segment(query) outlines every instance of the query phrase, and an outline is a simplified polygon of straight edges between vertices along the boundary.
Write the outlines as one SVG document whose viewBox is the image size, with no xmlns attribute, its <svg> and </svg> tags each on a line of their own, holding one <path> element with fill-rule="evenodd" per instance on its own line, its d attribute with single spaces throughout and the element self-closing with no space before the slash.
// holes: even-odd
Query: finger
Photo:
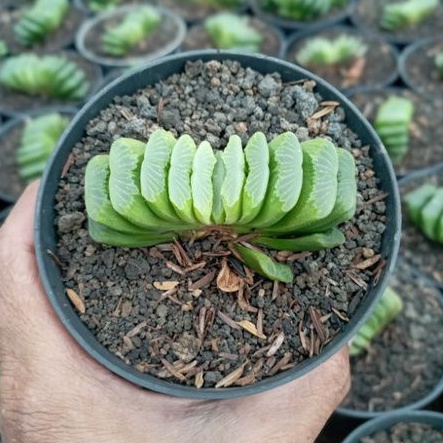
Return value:
<svg viewBox="0 0 443 443">
<path fill-rule="evenodd" d="M 15 248 L 29 251 L 33 247 L 34 243 L 33 229 L 34 223 L 34 215 L 38 190 L 40 181 L 35 181 L 27 187 L 9 215 L 0 231 L 0 242 L 12 240 Z"/>
</svg>

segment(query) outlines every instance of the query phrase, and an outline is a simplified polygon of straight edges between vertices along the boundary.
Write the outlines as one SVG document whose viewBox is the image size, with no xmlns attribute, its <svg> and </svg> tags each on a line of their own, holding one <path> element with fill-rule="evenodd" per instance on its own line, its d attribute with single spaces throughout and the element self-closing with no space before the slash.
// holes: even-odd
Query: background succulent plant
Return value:
<svg viewBox="0 0 443 443">
<path fill-rule="evenodd" d="M 155 8 L 148 6 L 140 6 L 136 10 L 126 13 L 122 21 L 119 25 L 107 29 L 103 35 L 102 40 L 103 51 L 108 54 L 115 56 L 124 56 L 136 45 L 148 36 L 153 30 L 157 28 L 161 21 L 161 14 Z"/>
<path fill-rule="evenodd" d="M 288 266 L 277 263 L 257 245 L 261 245 L 271 249 L 300 250 L 318 250 L 343 244 L 345 237 L 336 227 L 354 216 L 356 205 L 355 161 L 348 151 L 336 147 L 326 139 L 319 138 L 300 143 L 292 132 L 283 133 L 268 143 L 264 134 L 259 132 L 252 135 L 244 149 L 240 138 L 233 134 L 224 150 L 215 152 L 206 140 L 197 146 L 190 136 L 184 135 L 177 140 L 167 131 L 160 129 L 152 134 L 147 143 L 132 139 L 120 138 L 112 144 L 109 155 L 99 155 L 91 159 L 87 165 L 85 181 L 85 199 L 91 237 L 97 242 L 118 246 L 147 246 L 171 241 L 178 236 L 208 235 L 221 231 L 230 249 L 255 271 L 275 280 L 292 281 L 292 272 Z"/>
<path fill-rule="evenodd" d="M 21 137 L 20 145 L 17 151 L 17 160 L 20 175 L 27 183 L 40 177 L 43 172 L 47 162 L 61 135 L 67 127 L 69 120 L 58 113 L 53 113 L 34 118 L 27 121 Z"/>
<path fill-rule="evenodd" d="M 33 54 L 23 54 L 7 58 L 0 67 L 0 84 L 11 89 L 30 95 L 38 95 L 54 97 L 64 100 L 75 100 L 84 98 L 88 91 L 90 86 L 86 78 L 85 74 L 76 64 L 65 57 L 52 55 L 46 56 L 40 56 Z"/>
<path fill-rule="evenodd" d="M 225 12 L 210 17 L 204 21 L 204 26 L 217 48 L 222 49 L 238 49 L 256 52 L 260 51 L 262 40 L 261 34 L 252 26 L 248 22 L 248 18 L 239 16 L 232 13 Z"/>
<path fill-rule="evenodd" d="M 397 164 L 401 163 L 407 152 L 409 144 L 409 138 L 410 126 L 414 112 L 414 106 L 412 101 L 406 98 L 397 96 L 391 96 L 382 103 L 377 112 L 374 124 L 376 130 L 385 145 L 393 163 Z"/>
<path fill-rule="evenodd" d="M 350 348 L 350 356 L 358 356 L 367 350 L 370 346 L 374 338 L 383 331 L 388 324 L 395 319 L 398 314 L 403 310 L 403 303 L 401 298 L 393 288 L 387 287 L 381 298 L 368 319 L 358 331 L 357 333 L 351 341 Z"/>
<path fill-rule="evenodd" d="M 36 0 L 33 6 L 25 12 L 21 18 L 14 27 L 14 32 L 17 39 L 20 43 L 26 46 L 32 46 L 45 40 L 50 33 L 59 28 L 69 11 L 69 4 L 68 0 Z"/>
<path fill-rule="evenodd" d="M 438 187 L 427 183 L 407 194 L 404 199 L 409 218 L 414 225 L 417 226 L 426 237 L 433 241 L 443 244 L 443 187 Z"/>
<path fill-rule="evenodd" d="M 348 2 L 348 0 L 264 0 L 264 7 L 269 10 L 274 11 L 279 15 L 286 18 L 299 21 L 310 21 L 318 18 L 326 14 L 334 7 L 344 7 Z"/>
<path fill-rule="evenodd" d="M 308 40 L 302 48 L 298 52 L 296 58 L 297 63 L 305 66 L 324 65 L 332 65 L 336 64 L 364 56 L 367 50 L 367 45 L 364 44 L 361 38 L 343 34 L 333 39 L 329 39 L 321 37 L 316 37 Z"/>
<path fill-rule="evenodd" d="M 382 28 L 389 31 L 397 31 L 420 23 L 430 16 L 435 11 L 439 5 L 439 0 L 409 0 L 399 3 L 388 3 L 384 6 L 380 22 L 381 29 Z"/>
<path fill-rule="evenodd" d="M 440 79 L 442 79 L 443 81 L 443 52 L 439 52 L 435 57 L 435 64 L 437 68 L 439 75 Z"/>
<path fill-rule="evenodd" d="M 121 3 L 121 0 L 87 0 L 87 3 L 89 7 L 92 11 L 99 12 L 112 9 Z"/>
<path fill-rule="evenodd" d="M 0 58 L 1 58 L 7 55 L 9 51 L 8 47 L 5 41 L 4 40 L 0 40 Z"/>
<path fill-rule="evenodd" d="M 241 5 L 243 2 L 243 0 L 187 0 L 193 3 L 203 4 L 207 5 L 230 8 Z"/>
</svg>

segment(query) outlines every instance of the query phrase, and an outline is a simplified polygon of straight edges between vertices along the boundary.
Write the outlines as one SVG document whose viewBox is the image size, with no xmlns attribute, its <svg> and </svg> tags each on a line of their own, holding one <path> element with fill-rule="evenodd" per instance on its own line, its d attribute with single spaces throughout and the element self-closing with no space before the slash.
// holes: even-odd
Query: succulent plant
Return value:
<svg viewBox="0 0 443 443">
<path fill-rule="evenodd" d="M 436 10 L 439 5 L 439 0 L 409 0 L 399 3 L 388 3 L 384 6 L 380 22 L 381 28 L 390 31 L 397 31 L 420 23 L 426 19 Z"/>
<path fill-rule="evenodd" d="M 27 183 L 40 177 L 45 169 L 46 164 L 60 137 L 66 128 L 69 122 L 67 118 L 57 113 L 53 113 L 34 118 L 26 122 L 21 138 L 20 145 L 17 151 L 17 160 L 20 175 Z"/>
<path fill-rule="evenodd" d="M 244 149 L 240 138 L 236 135 L 231 136 L 224 150 L 215 152 L 206 140 L 197 146 L 191 137 L 185 134 L 176 140 L 170 132 L 160 129 L 152 134 L 147 143 L 132 139 L 120 138 L 112 143 L 109 155 L 99 155 L 92 158 L 87 165 L 85 180 L 85 200 L 91 237 L 97 242 L 116 246 L 143 247 L 171 241 L 178 237 L 222 233 L 230 249 L 255 271 L 271 279 L 288 282 L 293 280 L 290 267 L 277 262 L 259 246 L 292 251 L 325 249 L 342 244 L 346 239 L 337 226 L 353 217 L 356 209 L 356 184 L 354 159 L 348 151 L 336 147 L 326 139 L 319 138 L 300 143 L 292 132 L 283 133 L 268 143 L 264 134 L 259 132 L 252 135 Z"/>
<path fill-rule="evenodd" d="M 33 6 L 26 11 L 14 27 L 14 32 L 17 39 L 20 43 L 26 46 L 32 46 L 46 39 L 50 33 L 59 28 L 69 11 L 69 4 L 68 0 L 36 0 Z"/>
<path fill-rule="evenodd" d="M 5 57 L 9 52 L 8 46 L 4 40 L 0 40 L 0 58 Z"/>
<path fill-rule="evenodd" d="M 265 9 L 276 13 L 282 17 L 293 20 L 302 21 L 312 21 L 326 14 L 334 7 L 343 7 L 349 0 L 264 0 L 264 5 Z"/>
<path fill-rule="evenodd" d="M 443 187 L 438 187 L 427 183 L 407 194 L 404 199 L 409 218 L 414 225 L 418 227 L 425 236 L 432 241 L 443 244 Z"/>
<path fill-rule="evenodd" d="M 106 30 L 102 37 L 102 48 L 105 53 L 115 56 L 124 56 L 135 46 L 144 39 L 149 36 L 150 33 L 157 28 L 161 21 L 161 15 L 155 8 L 148 6 L 140 6 L 135 10 L 127 13 L 120 24 Z"/>
<path fill-rule="evenodd" d="M 403 309 L 403 303 L 401 298 L 393 288 L 387 287 L 381 298 L 368 319 L 357 332 L 350 344 L 350 356 L 357 356 L 363 353 L 370 347 L 371 343 L 376 336 L 381 333 L 390 322 L 392 322 Z"/>
<path fill-rule="evenodd" d="M 407 152 L 409 144 L 409 127 L 413 117 L 414 109 L 413 102 L 409 99 L 397 96 L 391 96 L 382 103 L 377 112 L 374 124 L 376 130 L 383 142 L 393 163 L 397 164 L 401 163 Z"/>
<path fill-rule="evenodd" d="M 202 4 L 219 7 L 230 8 L 238 6 L 244 1 L 242 0 L 187 0 L 193 3 Z"/>
<path fill-rule="evenodd" d="M 204 26 L 214 43 L 218 49 L 238 49 L 255 52 L 259 52 L 262 41 L 262 37 L 260 33 L 248 23 L 248 18 L 239 16 L 232 13 L 224 12 L 205 19 Z"/>
<path fill-rule="evenodd" d="M 114 8 L 121 3 L 121 0 L 87 0 L 87 4 L 90 9 L 95 12 L 100 12 L 112 9 Z"/>
<path fill-rule="evenodd" d="M 363 42 L 361 38 L 343 34 L 334 39 L 330 39 L 319 37 L 309 39 L 303 47 L 298 52 L 296 58 L 297 63 L 305 66 L 326 65 L 332 65 L 344 62 L 353 59 L 363 57 L 367 51 L 367 47 Z"/>
<path fill-rule="evenodd" d="M 83 71 L 73 62 L 63 56 L 47 55 L 49 56 L 40 56 L 33 54 L 21 54 L 16 56 L 12 56 L 6 59 L 0 67 L 0 84 L 8 88 L 30 95 L 38 95 L 58 98 L 62 100 L 72 100 L 83 99 L 87 93 L 90 86 Z"/>
<path fill-rule="evenodd" d="M 443 81 L 443 52 L 439 52 L 435 57 L 435 65 L 437 68 L 439 75 L 440 79 L 442 79 Z"/>
</svg>

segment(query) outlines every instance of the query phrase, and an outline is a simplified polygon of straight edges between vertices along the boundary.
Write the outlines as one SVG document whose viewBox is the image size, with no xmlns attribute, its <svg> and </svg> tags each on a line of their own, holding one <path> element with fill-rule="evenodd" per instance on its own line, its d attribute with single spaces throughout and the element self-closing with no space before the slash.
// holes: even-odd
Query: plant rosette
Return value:
<svg viewBox="0 0 443 443">
<path fill-rule="evenodd" d="M 352 387 L 347 397 L 334 414 L 341 423 L 347 418 L 352 424 L 383 415 L 392 410 L 405 411 L 424 408 L 433 402 L 443 391 L 443 363 L 439 355 L 435 350 L 443 336 L 443 297 L 436 285 L 414 272 L 404 261 L 400 259 L 388 285 L 398 294 L 403 305 L 402 309 L 392 321 L 369 342 L 361 353 L 351 357 L 351 373 Z M 365 337 L 369 334 L 365 329 Z M 360 338 L 359 343 L 365 341 Z"/>
<path fill-rule="evenodd" d="M 72 0 L 74 6 L 81 11 L 89 15 L 99 14 L 101 13 L 110 11 L 114 9 L 125 5 L 140 4 L 157 4 L 158 2 L 154 0 L 153 1 L 147 0 Z"/>
<path fill-rule="evenodd" d="M 151 61 L 157 58 L 163 57 L 176 51 L 180 46 L 186 34 L 186 25 L 182 18 L 171 10 L 156 6 L 140 4 L 139 5 L 119 7 L 109 12 L 101 14 L 85 22 L 80 29 L 76 38 L 76 45 L 78 50 L 85 58 L 106 68 L 117 68 L 134 66 Z M 146 19 L 141 14 L 148 15 Z M 149 8 L 146 14 L 145 8 Z"/>
<path fill-rule="evenodd" d="M 65 10 L 60 15 L 60 24 L 57 20 L 52 27 L 48 27 L 47 23 L 49 23 L 53 15 L 54 8 L 47 7 L 43 10 L 33 11 L 31 3 L 10 11 L 2 11 L 0 18 L 0 40 L 4 41 L 10 54 L 17 54 L 28 51 L 41 52 L 56 52 L 73 44 L 77 31 L 86 16 L 67 2 L 65 5 Z"/>
<path fill-rule="evenodd" d="M 340 89 L 347 89 L 360 86 L 384 87 L 394 82 L 398 76 L 398 55 L 395 47 L 375 36 L 368 35 L 348 26 L 337 25 L 332 27 L 310 30 L 299 33 L 295 33 L 288 39 L 285 59 L 308 69 Z"/>
<path fill-rule="evenodd" d="M 321 79 L 289 63 L 267 56 L 208 50 L 170 56 L 118 79 L 94 97 L 73 120 L 44 176 L 40 190 L 36 222 L 36 247 L 41 276 L 52 305 L 70 332 L 90 354 L 109 369 L 132 382 L 149 389 L 173 395 L 203 398 L 226 398 L 252 394 L 281 385 L 307 373 L 343 347 L 366 317 L 367 310 L 379 299 L 394 264 L 399 238 L 399 209 L 395 176 L 385 151 L 370 125 L 347 99 Z M 352 154 L 359 170 L 356 217 L 339 228 L 346 243 L 332 249 L 313 252 L 268 250 L 267 260 L 239 244 L 233 248 L 239 253 L 232 255 L 225 242 L 233 239 L 227 216 L 234 221 L 240 207 L 227 195 L 233 184 L 243 183 L 237 172 L 243 155 L 241 149 L 256 132 L 263 131 L 270 141 L 284 132 L 304 143 L 319 136 L 321 140 L 308 145 L 329 145 L 330 156 L 335 151 L 328 140 Z M 224 181 L 221 166 L 214 167 L 214 205 L 214 214 L 225 222 L 225 228 L 207 231 L 212 235 L 170 242 L 142 248 L 109 247 L 95 242 L 88 236 L 83 187 L 86 164 L 92 156 L 109 153 L 111 144 L 139 149 L 159 126 L 177 136 L 189 134 L 174 147 L 169 176 L 182 178 L 169 181 L 169 193 L 174 208 L 181 207 L 180 213 L 193 218 L 188 199 L 182 200 L 181 190 L 189 190 L 189 180 L 179 170 L 189 167 L 189 154 L 182 158 L 178 152 L 204 140 L 199 157 L 211 148 L 220 152 L 232 138 L 233 145 L 216 156 L 229 161 L 226 187 L 216 191 Z M 263 223 L 271 216 L 281 218 L 282 208 L 273 208 L 269 214 L 264 208 Z M 368 262 L 360 255 L 363 247 L 372 248 L 375 256 Z M 110 232 L 91 222 L 94 233 L 104 239 Z M 120 235 L 107 238 L 107 242 L 123 241 Z M 60 259 L 55 262 L 47 253 L 49 249 Z M 287 172 L 291 175 L 298 168 L 294 162 Z M 205 217 L 206 205 L 201 205 L 199 216 Z M 212 174 L 199 176 L 208 184 Z M 288 283 L 272 281 L 283 277 Z M 207 164 L 195 159 L 195 166 Z M 324 191 L 317 196 L 332 197 Z M 250 271 L 260 265 L 260 273 Z M 156 208 L 167 212 L 167 205 Z M 262 276 L 276 272 L 272 278 Z M 91 166 L 90 177 L 96 177 Z"/>
<path fill-rule="evenodd" d="M 2 160 L 0 163 L 0 199 L 9 203 L 14 203 L 25 188 L 28 180 L 26 180 L 27 173 L 20 168 L 18 156 L 18 150 L 22 143 L 21 141 L 25 127 L 34 120 L 39 117 L 57 114 L 66 120 L 66 127 L 71 118 L 77 113 L 77 109 L 64 107 L 55 107 L 42 109 L 22 115 L 7 122 L 4 126 L 0 128 L 0 156 Z M 25 163 L 31 163 L 37 171 L 42 172 L 42 157 L 48 158 L 50 154 L 48 151 L 51 147 L 51 140 L 53 140 L 52 147 L 55 147 L 57 139 L 53 139 L 52 134 L 48 136 L 38 133 L 34 130 L 30 135 L 32 143 L 32 147 L 35 154 L 35 161 L 31 161 L 33 156 L 28 154 L 29 162 L 22 163 L 22 167 L 25 167 Z M 59 127 L 56 121 L 54 131 L 61 134 L 63 127 Z M 30 179 L 37 178 L 31 175 Z"/>
<path fill-rule="evenodd" d="M 406 196 L 411 192 L 426 184 L 439 188 L 443 187 L 443 168 L 441 165 L 409 175 L 399 181 L 400 190 L 403 203 L 402 207 L 403 215 L 402 231 L 401 252 L 402 257 L 415 269 L 443 288 L 443 271 L 441 265 L 443 258 L 443 244 L 429 238 L 417 223 L 413 223 L 406 204 Z"/>
<path fill-rule="evenodd" d="M 400 74 L 403 81 L 412 89 L 419 94 L 433 100 L 441 99 L 443 95 L 443 54 L 443 38 L 438 37 L 419 41 L 407 47 L 402 53 L 400 57 Z"/>
<path fill-rule="evenodd" d="M 63 51 L 55 55 L 26 53 L 0 60 L 0 95 L 2 99 L 0 106 L 0 111 L 7 116 L 12 117 L 43 108 L 57 106 L 79 106 L 92 94 L 96 91 L 102 79 L 102 72 L 100 67 L 86 60 L 74 51 Z M 11 60 L 20 57 L 20 61 L 11 66 Z"/>
<path fill-rule="evenodd" d="M 434 37 L 443 33 L 443 4 L 437 0 L 403 0 L 399 2 L 395 2 L 391 0 L 376 0 L 369 2 L 362 0 L 357 0 L 350 15 L 351 20 L 353 24 L 362 30 L 379 36 L 387 41 L 401 45 L 409 44 L 420 39 Z M 407 3 L 410 5 L 405 12 L 396 11 L 396 5 L 393 10 L 389 11 L 389 7 L 398 4 L 402 5 Z M 388 7 L 387 12 L 387 23 L 395 23 L 395 26 L 382 25 L 382 19 L 386 7 Z M 414 6 L 410 4 L 415 2 L 418 6 L 418 10 Z M 394 17 L 389 19 L 389 14 Z M 431 8 L 435 5 L 435 9 Z"/>
<path fill-rule="evenodd" d="M 405 138 L 405 143 L 400 146 L 391 138 L 392 132 L 381 129 L 379 134 L 388 151 L 393 153 L 392 158 L 397 175 L 401 177 L 413 172 L 443 163 L 443 145 L 438 141 L 443 139 L 442 117 L 443 113 L 443 98 L 435 96 L 433 100 L 425 99 L 409 89 L 397 87 L 390 87 L 386 88 L 356 88 L 347 92 L 347 95 L 369 121 L 377 129 L 376 120 L 379 115 L 379 127 L 389 126 L 398 138 Z M 388 106 L 389 98 L 394 106 L 400 105 L 402 112 L 407 104 L 412 104 L 413 111 L 411 118 L 396 130 L 392 126 L 400 124 L 402 117 L 398 112 L 392 112 L 387 108 L 391 118 L 383 125 L 380 119 L 382 106 Z M 406 102 L 396 100 L 405 98 Z"/>
<path fill-rule="evenodd" d="M 257 18 L 246 15 L 239 15 L 231 13 L 221 13 L 217 15 L 210 16 L 204 21 L 191 27 L 186 36 L 182 46 L 182 50 L 187 51 L 201 49 L 220 49 L 243 50 L 250 52 L 259 52 L 263 54 L 278 57 L 283 57 L 285 42 L 285 38 L 282 32 Z M 213 19 L 224 19 L 225 23 L 220 20 L 220 23 L 214 22 Z"/>
<path fill-rule="evenodd" d="M 189 23 L 194 24 L 201 21 L 214 14 L 224 11 L 230 11 L 236 13 L 244 13 L 247 8 L 248 0 L 162 0 L 161 4 L 165 7 L 172 9 Z"/>
<path fill-rule="evenodd" d="M 353 0 L 335 1 L 328 0 L 323 2 L 314 2 L 311 0 L 294 0 L 293 2 L 295 11 L 306 11 L 307 18 L 304 20 L 292 18 L 279 14 L 278 9 L 272 9 L 272 3 L 278 4 L 278 1 L 271 0 L 251 0 L 250 5 L 255 15 L 264 21 L 274 26 L 288 31 L 305 30 L 326 27 L 339 23 L 347 19 L 351 11 Z M 315 7 L 320 8 L 317 14 L 312 15 L 312 11 L 316 11 Z M 292 0 L 283 2 L 290 4 Z M 330 5 L 329 9 L 326 5 Z"/>
<path fill-rule="evenodd" d="M 351 433 L 342 443 L 360 443 L 364 442 L 373 443 L 419 442 L 422 443 L 439 443 L 443 442 L 443 415 L 437 412 L 427 411 L 399 411 L 386 414 L 382 416 L 369 421 L 363 424 Z"/>
</svg>

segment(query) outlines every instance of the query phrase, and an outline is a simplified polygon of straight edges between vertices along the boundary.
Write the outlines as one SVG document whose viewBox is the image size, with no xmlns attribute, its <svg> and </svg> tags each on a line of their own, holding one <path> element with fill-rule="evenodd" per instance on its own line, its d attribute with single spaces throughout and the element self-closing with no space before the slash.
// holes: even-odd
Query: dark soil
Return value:
<svg viewBox="0 0 443 443">
<path fill-rule="evenodd" d="M 402 256 L 411 264 L 413 268 L 431 278 L 443 287 L 443 245 L 430 241 L 413 225 L 409 221 L 405 210 L 403 207 L 403 215 L 402 238 L 400 249 Z M 443 186 L 443 168 L 438 172 L 417 180 L 413 180 L 400 186 L 401 195 L 403 196 L 407 193 L 417 188 L 426 182 L 433 183 L 439 186 Z"/>
<path fill-rule="evenodd" d="M 352 385 L 350 393 L 342 405 L 349 409 L 364 411 L 384 411 L 405 406 L 421 399 L 430 393 L 443 378 L 443 363 L 440 353 L 435 351 L 440 348 L 443 337 L 443 320 L 442 295 L 437 289 L 425 281 L 418 279 L 407 265 L 401 262 L 397 266 L 396 271 L 391 279 L 390 284 L 402 298 L 404 303 L 403 311 L 396 318 L 380 335 L 375 338 L 369 351 L 361 356 L 351 358 L 351 367 Z"/>
<path fill-rule="evenodd" d="M 32 96 L 17 92 L 0 85 L 0 96 L 1 98 L 0 107 L 3 113 L 12 115 L 39 109 L 44 107 L 64 105 L 71 105 L 71 106 L 79 104 L 78 102 L 66 101 L 55 98 L 40 96 Z M 88 95 L 95 91 L 96 87 L 101 79 L 101 70 L 94 64 L 86 60 L 78 54 L 73 52 L 64 52 L 60 54 L 66 55 L 68 59 L 76 63 L 85 73 L 90 85 L 90 90 Z"/>
<path fill-rule="evenodd" d="M 257 15 L 261 16 L 271 23 L 276 22 L 280 26 L 290 29 L 297 29 L 297 24 L 301 25 L 299 27 L 303 29 L 309 27 L 319 26 L 325 23 L 336 23 L 344 19 L 347 14 L 347 7 L 343 8 L 339 8 L 335 7 L 326 14 L 310 21 L 301 21 L 291 20 L 290 18 L 282 16 L 271 10 L 265 7 L 265 0 L 251 0 L 252 5 Z"/>
<path fill-rule="evenodd" d="M 110 59 L 115 58 L 119 59 L 124 58 L 139 57 L 148 55 L 163 48 L 172 41 L 177 35 L 178 30 L 175 22 L 172 17 L 168 16 L 163 17 L 158 27 L 154 30 L 144 39 L 135 46 L 123 57 L 116 57 L 103 51 L 102 46 L 102 39 L 104 32 L 108 29 L 120 24 L 124 16 L 127 12 L 125 11 L 105 20 L 101 20 L 94 26 L 90 30 L 86 35 L 84 43 L 86 48 L 94 54 L 101 57 L 105 57 Z"/>
<path fill-rule="evenodd" d="M 250 17 L 248 19 L 249 25 L 253 27 L 261 33 L 263 39 L 261 45 L 260 52 L 267 55 L 280 57 L 281 55 L 283 43 L 282 39 L 279 35 L 277 30 L 258 19 Z M 216 48 L 208 32 L 207 32 L 202 24 L 198 24 L 190 29 L 183 43 L 182 48 L 184 50 L 209 49 Z"/>
<path fill-rule="evenodd" d="M 38 52 L 53 52 L 67 47 L 73 43 L 77 31 L 86 16 L 71 5 L 69 12 L 62 24 L 60 28 L 49 34 L 45 40 L 41 43 L 31 47 L 23 46 L 16 40 L 13 28 L 16 23 L 20 20 L 27 8 L 18 9 L 8 12 L 3 10 L 0 16 L 0 39 L 5 41 L 11 54 L 19 54 L 27 51 Z"/>
<path fill-rule="evenodd" d="M 8 130 L 0 133 L 0 195 L 9 200 L 16 200 L 24 189 L 26 185 L 19 176 L 18 167 L 16 160 L 16 152 L 19 145 L 24 124 L 22 121 Z"/>
<path fill-rule="evenodd" d="M 409 99 L 414 103 L 414 114 L 413 121 L 410 127 L 410 139 L 408 152 L 401 164 L 395 166 L 397 174 L 404 174 L 411 171 L 427 167 L 434 166 L 439 163 L 443 163 L 443 145 L 440 140 L 443 140 L 443 96 L 435 96 L 433 101 L 424 99 L 409 90 L 399 88 L 390 90 L 376 89 L 372 89 L 362 92 L 356 92 L 355 95 L 351 95 L 351 99 L 369 120 L 373 124 L 376 116 L 377 110 L 384 100 L 393 95 L 399 95 Z"/>
<path fill-rule="evenodd" d="M 301 39 L 297 39 L 288 48 L 286 58 L 288 61 L 296 63 L 296 57 L 299 50 L 311 39 L 318 37 L 329 38 L 327 39 L 335 38 L 343 34 L 360 37 L 367 46 L 367 51 L 363 59 L 356 59 L 350 60 L 338 65 L 326 65 L 306 66 L 304 67 L 338 87 L 344 89 L 359 86 L 384 86 L 396 79 L 391 77 L 397 72 L 397 59 L 393 47 L 377 37 L 363 34 L 357 30 L 350 28 L 336 27 L 313 33 Z"/>
<path fill-rule="evenodd" d="M 416 91 L 433 100 L 439 99 L 442 100 L 443 94 L 443 78 L 439 78 L 439 73 L 435 65 L 434 59 L 436 54 L 443 52 L 443 38 L 439 41 L 434 41 L 425 45 L 421 45 L 415 50 L 409 54 L 405 61 L 405 70 L 404 74 L 408 82 Z M 441 119 L 443 122 L 443 115 L 440 114 Z"/>
<path fill-rule="evenodd" d="M 290 368 L 313 355 L 320 354 L 331 338 L 340 332 L 365 296 L 368 282 L 382 271 L 383 260 L 364 270 L 353 268 L 365 252 L 378 253 L 385 228 L 385 207 L 367 150 L 346 125 L 344 111 L 340 106 L 321 118 L 308 119 L 322 107 L 322 98 L 313 92 L 316 83 L 310 81 L 283 84 L 278 74 L 263 76 L 250 69 L 243 69 L 237 62 L 188 63 L 184 72 L 129 96 L 119 97 L 87 126 L 85 138 L 74 148 L 67 174 L 60 182 L 56 206 L 59 237 L 58 250 L 66 287 L 75 290 L 86 312 L 81 318 L 104 346 L 138 370 L 189 385 L 213 387 L 231 373 L 231 384 L 245 385 Z M 342 227 L 348 241 L 343 246 L 316 253 L 271 253 L 291 266 L 296 274 L 292 284 L 276 284 L 250 272 L 229 255 L 225 244 L 212 237 L 190 243 L 186 241 L 149 248 L 131 249 L 108 247 L 94 243 L 88 236 L 83 198 L 83 180 L 86 163 L 93 155 L 108 152 L 112 140 L 123 136 L 144 140 L 160 125 L 176 134 L 189 133 L 197 143 L 207 139 L 216 150 L 224 147 L 230 135 L 236 133 L 245 141 L 255 132 L 261 130 L 271 139 L 283 131 L 292 130 L 303 140 L 318 135 L 331 137 L 337 145 L 352 151 L 358 166 L 359 208 L 355 218 Z M 232 293 L 221 292 L 216 281 L 225 256 L 231 270 L 241 278 L 241 289 Z M 237 322 L 246 320 L 255 326 L 261 338 L 241 328 Z M 166 282 L 166 288 L 158 290 L 159 282 Z M 282 339 L 281 346 L 270 346 Z"/>
<path fill-rule="evenodd" d="M 197 4 L 191 0 L 157 0 L 157 4 L 161 5 L 166 8 L 169 8 L 173 10 L 181 16 L 188 22 L 194 22 L 202 20 L 208 16 L 227 8 L 224 8 L 213 5 L 198 4 Z M 243 0 L 239 0 L 239 6 L 235 9 L 239 10 L 243 8 L 245 1 Z"/>
<path fill-rule="evenodd" d="M 380 431 L 370 437 L 363 438 L 360 443 L 438 443 L 443 443 L 443 429 L 437 429 L 432 425 L 424 423 L 398 423 L 390 429 L 386 431 Z"/>
<path fill-rule="evenodd" d="M 436 11 L 427 19 L 418 25 L 406 28 L 395 32 L 391 32 L 381 29 L 379 24 L 384 5 L 388 3 L 392 3 L 392 0 L 375 0 L 369 1 L 363 0 L 359 0 L 356 5 L 352 14 L 352 21 L 357 25 L 369 31 L 379 34 L 384 38 L 398 42 L 411 42 L 421 38 L 432 37 L 443 34 L 443 4 L 440 3 Z"/>
</svg>

